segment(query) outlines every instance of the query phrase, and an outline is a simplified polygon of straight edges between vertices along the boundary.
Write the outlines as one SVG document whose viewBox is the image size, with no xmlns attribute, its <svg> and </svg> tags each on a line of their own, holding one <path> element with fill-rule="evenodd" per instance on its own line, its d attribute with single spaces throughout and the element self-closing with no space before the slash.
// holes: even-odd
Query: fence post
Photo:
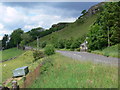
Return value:
<svg viewBox="0 0 120 90">
<path fill-rule="evenodd" d="M 19 85 L 17 85 L 17 81 L 12 81 L 12 90 L 19 90 Z"/>
</svg>

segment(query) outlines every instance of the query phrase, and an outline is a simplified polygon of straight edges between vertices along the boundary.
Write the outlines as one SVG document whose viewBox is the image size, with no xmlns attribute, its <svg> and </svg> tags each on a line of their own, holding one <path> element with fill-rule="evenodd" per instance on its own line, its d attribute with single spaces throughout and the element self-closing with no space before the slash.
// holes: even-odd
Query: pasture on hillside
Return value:
<svg viewBox="0 0 120 90">
<path fill-rule="evenodd" d="M 17 56 L 21 55 L 24 51 L 20 49 L 14 48 L 10 48 L 12 49 L 5 49 L 7 50 L 0 51 L 2 54 L 2 59 L 0 61 L 3 61 Z"/>
<path fill-rule="evenodd" d="M 2 78 L 2 83 L 3 82 L 12 77 L 13 76 L 12 71 L 17 68 L 25 66 L 28 66 L 29 70 L 31 71 L 35 69 L 37 65 L 38 67 L 39 63 L 40 65 L 41 59 L 35 62 L 33 62 L 34 58 L 33 57 L 33 51 L 27 51 L 21 55 L 17 58 L 13 60 L 8 61 L 1 63 L 0 62 L 0 67 L 2 67 L 2 77 L 1 76 L 0 78 Z"/>
<path fill-rule="evenodd" d="M 49 57 L 54 61 L 52 61 L 53 65 L 54 66 L 51 66 L 37 78 L 31 86 L 28 87 L 32 88 L 117 88 L 118 86 L 118 67 L 114 66 L 110 66 L 101 64 L 94 64 L 91 62 L 83 62 L 66 57 L 59 54 L 55 54 L 55 55 Z"/>
</svg>

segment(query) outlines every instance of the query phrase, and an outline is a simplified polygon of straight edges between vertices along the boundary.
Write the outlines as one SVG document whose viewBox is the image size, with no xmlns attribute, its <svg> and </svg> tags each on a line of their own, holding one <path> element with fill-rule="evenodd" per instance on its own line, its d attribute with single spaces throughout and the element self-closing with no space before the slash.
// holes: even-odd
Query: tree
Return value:
<svg viewBox="0 0 120 90">
<path fill-rule="evenodd" d="M 100 13 L 97 18 L 96 22 L 91 26 L 90 31 L 88 35 L 88 48 L 92 50 L 101 49 L 102 49 L 108 46 L 118 44 L 116 43 L 120 43 L 119 36 L 120 38 L 120 18 L 119 20 L 120 16 L 120 6 L 119 4 L 120 2 L 108 2 L 110 3 L 106 3 L 103 7 L 103 11 L 101 12 Z"/>
<path fill-rule="evenodd" d="M 86 12 L 86 10 L 84 10 L 80 13 L 84 15 Z"/>
<path fill-rule="evenodd" d="M 42 41 L 44 42 L 40 42 L 42 43 L 40 44 L 42 48 L 46 47 L 47 43 L 46 41 Z"/>
<path fill-rule="evenodd" d="M 101 49 L 107 46 L 107 37 L 105 32 L 101 29 L 100 30 L 100 26 L 97 24 L 96 24 L 92 26 L 90 31 L 88 35 L 88 48 L 92 50 Z"/>
<path fill-rule="evenodd" d="M 10 40 L 11 44 L 15 44 L 12 46 L 17 46 L 18 48 L 18 46 L 22 40 L 21 35 L 24 33 L 22 29 L 21 31 L 21 28 L 17 28 L 19 29 L 14 30 L 11 35 L 10 37 L 12 38 Z"/>
<path fill-rule="evenodd" d="M 76 39 L 75 39 L 72 44 L 71 47 L 72 50 L 79 48 L 83 38 L 81 37 Z"/>
<path fill-rule="evenodd" d="M 36 28 L 35 28 L 28 32 L 30 36 L 31 36 L 33 40 L 37 39 L 37 37 L 35 36 L 37 36 L 41 37 L 41 35 L 42 37 L 41 32 L 44 32 L 44 29 L 40 27 Z"/>
<path fill-rule="evenodd" d="M 50 55 L 55 54 L 55 50 L 53 46 L 51 45 L 47 45 L 45 48 L 44 53 L 49 56 Z"/>
<path fill-rule="evenodd" d="M 25 44 L 30 42 L 32 38 L 28 33 L 23 33 L 21 36 L 22 40 L 26 41 L 25 42 Z"/>
<path fill-rule="evenodd" d="M 66 49 L 70 49 L 73 42 L 73 38 L 69 39 L 71 40 L 66 40 L 65 47 Z"/>
<path fill-rule="evenodd" d="M 58 42 L 57 46 L 58 44 L 57 48 L 61 49 L 65 48 L 65 39 L 59 39 Z"/>
<path fill-rule="evenodd" d="M 7 34 L 6 33 L 3 37 L 2 42 L 2 46 L 5 50 L 7 47 L 8 40 L 9 38 Z"/>
</svg>

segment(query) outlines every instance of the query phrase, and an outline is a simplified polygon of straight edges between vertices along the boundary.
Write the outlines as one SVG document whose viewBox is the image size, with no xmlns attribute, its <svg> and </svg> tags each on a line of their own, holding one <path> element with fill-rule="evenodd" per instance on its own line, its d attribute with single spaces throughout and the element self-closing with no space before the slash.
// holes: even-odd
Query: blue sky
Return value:
<svg viewBox="0 0 120 90">
<path fill-rule="evenodd" d="M 33 28 L 40 27 L 42 27 L 46 29 L 52 27 L 50 26 L 59 22 L 73 22 L 81 15 L 81 11 L 85 9 L 87 10 L 92 6 L 98 3 L 99 2 L 43 2 L 31 2 L 33 3 L 27 2 L 20 2 L 12 3 L 14 2 L 10 2 L 8 3 L 0 3 L 0 35 L 0 39 L 2 39 L 2 36 L 5 34 L 9 34 L 14 30 L 18 28 L 22 28 L 25 32 Z"/>
</svg>

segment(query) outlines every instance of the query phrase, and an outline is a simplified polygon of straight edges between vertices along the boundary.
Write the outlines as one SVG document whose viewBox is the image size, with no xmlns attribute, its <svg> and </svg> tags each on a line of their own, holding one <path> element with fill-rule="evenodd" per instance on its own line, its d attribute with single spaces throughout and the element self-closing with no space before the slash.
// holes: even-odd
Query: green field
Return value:
<svg viewBox="0 0 120 90">
<path fill-rule="evenodd" d="M 92 53 L 99 54 L 106 56 L 108 56 L 120 58 L 119 51 L 118 52 L 119 49 L 118 48 L 120 44 L 116 44 L 118 45 L 114 45 L 110 47 L 108 47 L 102 50 L 98 50 L 92 51 Z"/>
<path fill-rule="evenodd" d="M 50 42 L 50 44 L 53 40 L 53 38 L 58 39 L 62 39 L 60 38 L 65 39 L 70 39 L 71 37 L 76 38 L 80 37 L 87 33 L 88 33 L 90 26 L 95 22 L 97 15 L 95 15 L 87 17 L 84 21 L 84 23 L 79 23 L 80 20 L 78 20 L 64 28 L 65 29 L 59 30 L 61 31 L 53 32 L 53 33 L 48 35 L 41 38 L 40 39 L 40 43 L 44 41 Z M 33 42 L 28 44 L 31 46 L 35 46 L 36 44 L 36 40 Z"/>
<path fill-rule="evenodd" d="M 0 67 L 2 67 L 2 75 L 1 79 L 2 77 L 2 82 L 3 82 L 7 79 L 12 77 L 13 76 L 12 71 L 17 68 L 25 66 L 29 66 L 29 70 L 31 71 L 35 69 L 37 65 L 40 65 L 38 64 L 42 61 L 40 60 L 39 60 L 33 63 L 34 58 L 33 57 L 33 52 L 31 51 L 26 51 L 26 52 L 22 54 L 22 55 L 17 58 L 13 60 L 1 63 L 0 62 Z"/>
<path fill-rule="evenodd" d="M 14 48 L 10 48 L 12 49 L 8 49 L 6 50 L 0 51 L 1 54 L 2 52 L 2 61 L 5 60 L 15 57 L 21 55 L 24 51 L 20 49 Z M 1 58 L 0 60 L 1 62 Z"/>
<path fill-rule="evenodd" d="M 59 54 L 57 54 L 50 57 L 51 58 L 53 59 L 53 66 L 49 67 L 49 69 L 38 77 L 34 82 L 33 85 L 29 86 L 31 88 L 117 88 L 118 86 L 118 67 L 108 66 L 107 66 L 100 64 L 94 64 L 91 62 L 82 62 L 75 60 L 72 59 L 61 55 Z"/>
</svg>

